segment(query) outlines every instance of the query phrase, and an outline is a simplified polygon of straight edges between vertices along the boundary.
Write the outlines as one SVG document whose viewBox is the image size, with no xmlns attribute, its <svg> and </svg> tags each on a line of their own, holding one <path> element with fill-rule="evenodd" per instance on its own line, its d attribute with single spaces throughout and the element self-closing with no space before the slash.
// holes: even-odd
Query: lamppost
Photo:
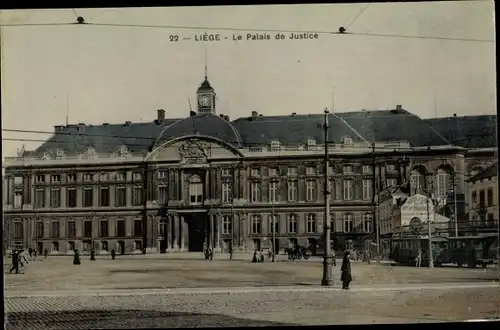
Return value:
<svg viewBox="0 0 500 330">
<path fill-rule="evenodd" d="M 434 205 L 434 203 L 433 184 L 431 180 L 431 189 L 430 193 L 427 189 L 421 189 L 425 192 L 426 196 L 426 204 L 428 231 L 428 250 L 429 268 L 434 268 L 433 254 L 432 245 L 432 226 L 431 219 L 430 215 L 431 211 L 429 208 L 429 198 L 430 198 L 433 206 L 432 213 L 436 212 L 435 211 L 436 205 Z"/>
<path fill-rule="evenodd" d="M 273 179 L 272 178 L 271 183 L 273 186 L 273 191 L 271 201 L 271 207 L 272 227 L 272 262 L 275 262 L 275 258 L 276 248 L 275 249 L 276 241 L 276 222 L 274 210 L 274 202 L 277 194 L 276 194 L 278 187 L 274 186 L 279 182 L 277 179 Z"/>
<path fill-rule="evenodd" d="M 456 186 L 458 185 L 458 181 L 456 178 L 455 172 L 453 175 L 452 181 L 453 179 L 452 185 L 453 183 L 453 188 L 452 193 L 453 191 L 454 205 L 454 213 L 455 237 L 458 237 L 458 233 L 459 229 L 458 222 L 457 202 Z"/>
<path fill-rule="evenodd" d="M 324 132 L 324 198 L 325 202 L 324 231 L 324 249 L 323 272 L 323 277 L 321 283 L 322 286 L 333 286 L 332 273 L 332 266 L 333 262 L 331 252 L 331 239 L 330 216 L 329 212 L 330 204 L 330 196 L 328 174 L 328 117 L 329 113 L 326 108 L 324 111 L 324 126 L 323 124 Z"/>
</svg>

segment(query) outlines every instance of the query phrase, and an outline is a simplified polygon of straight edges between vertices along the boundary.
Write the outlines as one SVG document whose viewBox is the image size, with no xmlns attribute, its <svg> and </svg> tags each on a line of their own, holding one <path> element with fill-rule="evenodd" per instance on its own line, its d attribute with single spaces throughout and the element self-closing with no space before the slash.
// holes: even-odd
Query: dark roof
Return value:
<svg viewBox="0 0 500 330">
<path fill-rule="evenodd" d="M 52 149 L 62 149 L 69 153 L 81 153 L 91 145 L 98 152 L 115 152 L 124 144 L 132 151 L 146 151 L 156 141 L 155 146 L 169 139 L 189 135 L 199 134 L 217 137 L 236 146 L 268 145 L 272 140 L 277 140 L 284 145 L 306 144 L 308 137 L 315 139 L 318 144 L 325 142 L 322 127 L 324 114 L 242 117 L 231 122 L 212 114 L 199 114 L 195 116 L 179 119 L 168 119 L 161 123 L 156 122 L 100 125 L 86 125 L 82 131 L 78 131 L 78 125 L 71 125 L 62 128 L 61 134 L 56 134 L 35 151 L 26 151 L 25 155 L 40 156 Z M 413 146 L 421 146 L 444 145 L 456 141 L 459 146 L 475 148 L 496 146 L 496 116 L 475 116 L 429 119 L 424 120 L 403 109 L 398 110 L 360 111 L 333 114 L 329 116 L 329 141 L 341 143 L 343 137 L 348 136 L 358 142 L 364 140 L 371 142 L 406 140 Z M 207 81 L 201 85 L 211 87 Z"/>
<path fill-rule="evenodd" d="M 462 147 L 469 148 L 496 147 L 497 143 L 496 135 L 497 119 L 497 115 L 479 115 L 477 116 L 467 116 L 426 119 L 425 121 L 448 140 L 454 144 Z"/>
<path fill-rule="evenodd" d="M 240 147 L 241 145 L 241 138 L 238 132 L 230 122 L 219 116 L 209 113 L 205 114 L 199 114 L 179 120 L 164 128 L 154 146 L 158 146 L 171 139 L 188 135 L 205 135 L 218 138 L 235 146 Z"/>
<path fill-rule="evenodd" d="M 153 144 L 163 127 L 167 126 L 180 119 L 165 120 L 161 125 L 155 122 L 143 123 L 109 124 L 107 125 L 86 125 L 80 130 L 77 125 L 70 125 L 64 128 L 60 133 L 53 136 L 33 152 L 28 154 L 41 155 L 53 149 L 61 149 L 70 154 L 84 152 L 90 145 L 98 152 L 117 152 L 122 145 L 126 145 L 131 152 L 146 151 Z"/>
<path fill-rule="evenodd" d="M 467 180 L 468 182 L 472 182 L 487 178 L 490 178 L 497 175 L 498 171 L 498 161 L 495 161 L 495 162 L 485 169 Z"/>
<path fill-rule="evenodd" d="M 206 76 L 205 79 L 201 84 L 198 89 L 198 91 L 203 90 L 207 90 L 212 91 L 214 90 L 210 84 Z"/>
<path fill-rule="evenodd" d="M 340 113 L 329 116 L 329 140 L 339 144 L 344 136 L 348 136 L 357 141 L 365 140 L 369 142 L 380 141 L 392 141 L 403 140 L 407 141 L 413 146 L 447 145 L 449 143 L 422 119 L 404 110 L 389 110 L 385 111 L 364 111 Z M 236 119 L 233 123 L 240 133 L 245 144 L 267 144 L 272 140 L 278 140 L 283 144 L 291 144 L 304 143 L 308 137 L 316 138 L 317 143 L 324 143 L 324 135 L 322 129 L 324 115 L 318 114 L 310 115 L 274 116 L 261 116 Z"/>
</svg>

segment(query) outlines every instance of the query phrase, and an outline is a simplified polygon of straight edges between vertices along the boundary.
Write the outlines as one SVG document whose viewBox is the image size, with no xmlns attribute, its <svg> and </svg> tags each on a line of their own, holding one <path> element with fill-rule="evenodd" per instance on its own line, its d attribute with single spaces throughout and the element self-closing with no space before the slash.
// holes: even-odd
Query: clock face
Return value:
<svg viewBox="0 0 500 330">
<path fill-rule="evenodd" d="M 199 97 L 199 104 L 202 106 L 206 107 L 210 105 L 210 97 L 207 95 L 203 95 Z"/>
</svg>

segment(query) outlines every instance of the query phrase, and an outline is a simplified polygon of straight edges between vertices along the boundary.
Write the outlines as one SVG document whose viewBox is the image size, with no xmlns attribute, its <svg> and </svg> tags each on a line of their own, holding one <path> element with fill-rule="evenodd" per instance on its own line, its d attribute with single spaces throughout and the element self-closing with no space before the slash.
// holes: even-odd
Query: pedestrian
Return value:
<svg viewBox="0 0 500 330">
<path fill-rule="evenodd" d="M 18 257 L 20 264 L 21 268 L 25 267 L 24 266 L 24 263 L 28 264 L 28 262 L 24 254 L 24 251 L 20 249 L 19 252 Z"/>
<path fill-rule="evenodd" d="M 111 253 L 112 260 L 115 260 L 116 253 L 114 248 L 113 250 L 112 248 Z"/>
<path fill-rule="evenodd" d="M 33 249 L 34 254 L 34 258 L 36 258 L 38 253 L 37 249 Z"/>
<path fill-rule="evenodd" d="M 30 259 L 32 256 L 33 250 L 30 246 L 28 250 L 29 255 Z"/>
<path fill-rule="evenodd" d="M 93 247 L 90 252 L 90 259 L 91 261 L 95 261 L 96 260 L 95 257 L 95 251 Z"/>
<path fill-rule="evenodd" d="M 347 290 L 349 290 L 349 285 L 352 280 L 351 268 L 350 259 L 350 255 L 349 251 L 345 251 L 344 256 L 341 267 L 341 273 L 342 289 Z"/>
<path fill-rule="evenodd" d="M 12 253 L 12 267 L 9 272 L 11 274 L 14 269 L 16 274 L 19 274 L 19 255 L 17 250 L 13 250 Z"/>
<path fill-rule="evenodd" d="M 417 252 L 417 255 L 415 259 L 416 265 L 416 267 L 421 267 L 422 252 L 423 251 L 419 248 Z"/>
<path fill-rule="evenodd" d="M 333 266 L 336 267 L 336 259 L 335 250 L 332 249 L 331 258 L 332 256 Z"/>
<path fill-rule="evenodd" d="M 48 255 L 48 249 L 44 249 L 44 259 L 47 259 Z"/>
<path fill-rule="evenodd" d="M 259 251 L 259 259 L 262 264 L 264 261 L 264 253 L 262 249 Z"/>
<path fill-rule="evenodd" d="M 80 265 L 81 263 L 80 259 L 79 252 L 76 248 L 74 251 L 74 256 L 73 265 Z"/>
</svg>

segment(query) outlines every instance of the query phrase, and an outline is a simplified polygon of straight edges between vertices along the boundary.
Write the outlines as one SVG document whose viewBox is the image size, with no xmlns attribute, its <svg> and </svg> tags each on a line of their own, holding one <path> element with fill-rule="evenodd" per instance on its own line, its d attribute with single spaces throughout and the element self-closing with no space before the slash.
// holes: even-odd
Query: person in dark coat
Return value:
<svg viewBox="0 0 500 330">
<path fill-rule="evenodd" d="M 114 249 L 113 250 L 112 248 L 111 253 L 112 260 L 115 260 L 116 253 Z"/>
<path fill-rule="evenodd" d="M 347 290 L 349 290 L 349 285 L 352 280 L 351 270 L 350 257 L 350 253 L 351 252 L 347 251 L 344 254 L 344 256 L 341 267 L 341 273 L 342 289 Z"/>
<path fill-rule="evenodd" d="M 28 252 L 31 259 L 33 252 L 33 250 L 30 246 L 28 250 Z"/>
<path fill-rule="evenodd" d="M 257 250 L 254 250 L 252 261 L 252 263 L 256 263 L 258 262 L 257 255 Z"/>
<path fill-rule="evenodd" d="M 12 253 L 12 267 L 9 272 L 11 274 L 14 269 L 16 274 L 19 274 L 19 253 L 17 250 L 13 250 Z"/>
<path fill-rule="evenodd" d="M 79 252 L 76 248 L 74 251 L 74 259 L 73 264 L 76 265 L 80 265 L 81 263 L 80 259 Z"/>
<path fill-rule="evenodd" d="M 95 257 L 95 250 L 92 248 L 90 252 L 90 259 L 91 261 L 95 261 L 96 260 Z"/>
<path fill-rule="evenodd" d="M 48 249 L 44 249 L 44 259 L 47 259 L 48 255 Z"/>
</svg>

